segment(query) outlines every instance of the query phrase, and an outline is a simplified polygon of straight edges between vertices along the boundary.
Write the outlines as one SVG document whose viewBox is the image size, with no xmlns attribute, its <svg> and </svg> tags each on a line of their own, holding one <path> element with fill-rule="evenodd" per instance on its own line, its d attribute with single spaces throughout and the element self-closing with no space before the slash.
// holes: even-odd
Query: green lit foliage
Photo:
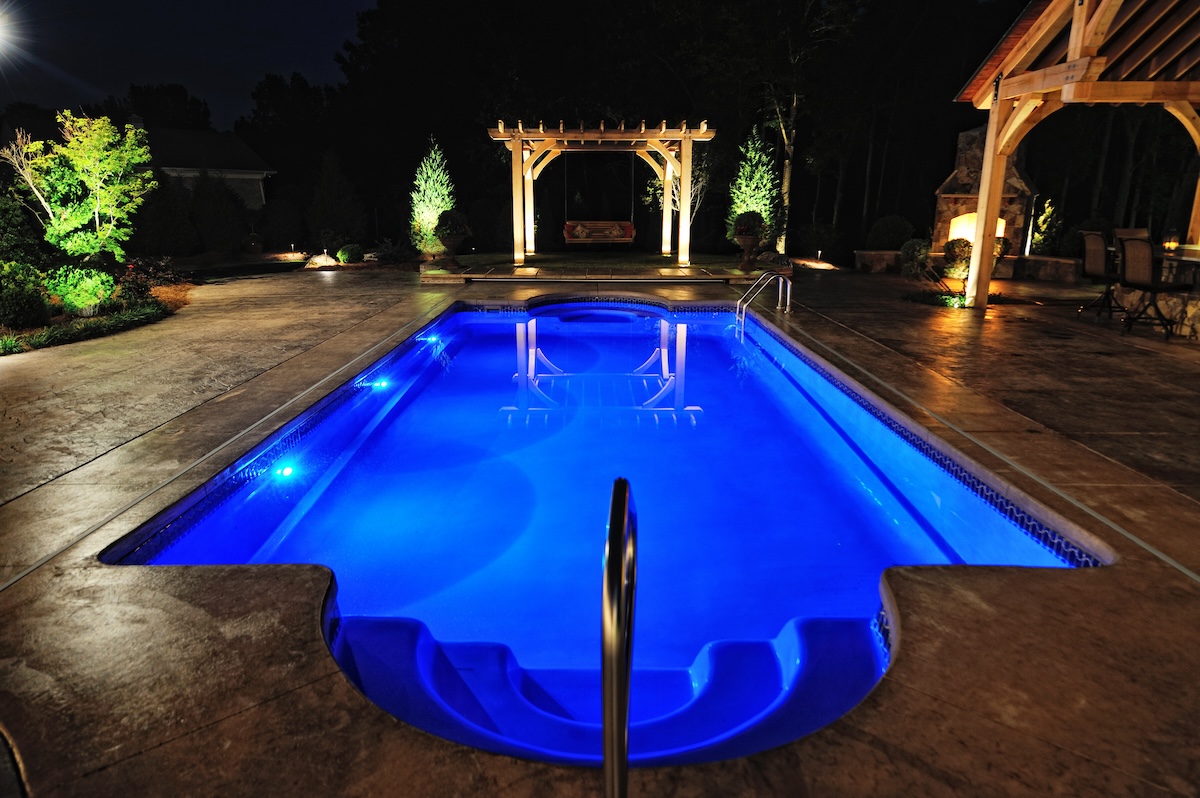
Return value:
<svg viewBox="0 0 1200 798">
<path fill-rule="evenodd" d="M 946 263 L 945 276 L 958 279 L 967 279 L 973 246 L 969 240 L 961 238 L 948 240 L 944 246 L 944 255 Z M 992 254 L 997 260 L 1006 255 L 1011 249 L 1011 242 L 1005 237 L 996 237 Z"/>
<path fill-rule="evenodd" d="M 46 276 L 44 285 L 47 293 L 60 298 L 66 311 L 73 314 L 81 314 L 96 306 L 112 295 L 115 285 L 113 277 L 106 273 L 94 269 L 70 267 L 58 268 Z"/>
<path fill-rule="evenodd" d="M 1046 197 L 1041 212 L 1036 216 L 1031 234 L 1030 252 L 1035 255 L 1055 255 L 1061 231 L 1062 225 L 1061 215 L 1057 212 L 1051 199 Z"/>
<path fill-rule="evenodd" d="M 756 127 L 740 148 L 741 158 L 736 176 L 730 187 L 730 207 L 727 219 L 727 235 L 732 241 L 737 216 L 746 211 L 755 211 L 762 215 L 765 224 L 762 237 L 764 241 L 773 240 L 777 235 L 780 199 L 780 179 L 768 144 Z"/>
<path fill-rule="evenodd" d="M 445 157 L 439 145 L 431 138 L 429 150 L 420 163 L 414 178 L 414 187 L 411 193 L 411 240 L 416 249 L 426 255 L 433 255 L 443 250 L 435 232 L 441 212 L 453 209 L 455 204 L 454 187 L 449 174 Z"/>
<path fill-rule="evenodd" d="M 36 327 L 46 324 L 50 319 L 49 310 L 42 289 L 40 274 L 33 268 L 12 262 L 0 263 L 0 327 L 12 329 L 22 329 Z"/>
<path fill-rule="evenodd" d="M 342 264 L 362 262 L 364 256 L 363 249 L 360 245 L 351 243 L 343 246 L 337 250 L 336 259 Z"/>
<path fill-rule="evenodd" d="M 946 264 L 945 275 L 957 279 L 966 279 L 973 246 L 971 242 L 963 238 L 956 238 L 946 242 L 943 249 Z"/>
<path fill-rule="evenodd" d="M 45 229 L 46 240 L 73 256 L 87 256 L 105 252 L 124 258 L 123 244 L 132 234 L 132 218 L 145 196 L 156 184 L 146 166 L 151 158 L 144 131 L 128 124 L 122 133 L 106 118 L 76 118 L 67 110 L 57 115 L 63 143 L 32 141 L 24 130 L 18 130 L 14 141 L 0 151 L 0 158 L 13 166 L 33 201 L 31 206 Z"/>
</svg>

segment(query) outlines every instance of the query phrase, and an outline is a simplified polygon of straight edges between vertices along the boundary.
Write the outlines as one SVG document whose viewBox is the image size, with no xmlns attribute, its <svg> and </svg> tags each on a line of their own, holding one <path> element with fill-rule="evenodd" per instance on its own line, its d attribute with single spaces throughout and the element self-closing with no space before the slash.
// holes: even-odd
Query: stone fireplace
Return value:
<svg viewBox="0 0 1200 798">
<path fill-rule="evenodd" d="M 976 211 L 986 127 L 981 127 L 959 134 L 955 170 L 936 192 L 937 198 L 931 246 L 933 250 L 940 251 L 948 240 L 957 237 L 972 238 L 974 215 Z M 1010 254 L 1022 254 L 1028 227 L 1034 190 L 1021 167 L 1021 151 L 1019 147 L 1017 155 L 1008 159 L 1001 202 L 1000 220 L 1003 227 L 998 233 L 1008 239 L 1011 245 Z M 961 230 L 972 231 L 962 236 Z"/>
</svg>

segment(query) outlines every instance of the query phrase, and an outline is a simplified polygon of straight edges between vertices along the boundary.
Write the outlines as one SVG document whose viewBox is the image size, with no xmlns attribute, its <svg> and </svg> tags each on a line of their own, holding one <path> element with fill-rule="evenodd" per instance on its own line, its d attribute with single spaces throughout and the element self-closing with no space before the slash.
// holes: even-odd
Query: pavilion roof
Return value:
<svg viewBox="0 0 1200 798">
<path fill-rule="evenodd" d="M 1032 0 L 956 98 L 982 108 L 990 106 L 992 89 L 998 76 L 1008 83 L 1005 97 L 1063 89 L 1064 102 L 1200 102 L 1200 4 L 1193 0 Z"/>
</svg>

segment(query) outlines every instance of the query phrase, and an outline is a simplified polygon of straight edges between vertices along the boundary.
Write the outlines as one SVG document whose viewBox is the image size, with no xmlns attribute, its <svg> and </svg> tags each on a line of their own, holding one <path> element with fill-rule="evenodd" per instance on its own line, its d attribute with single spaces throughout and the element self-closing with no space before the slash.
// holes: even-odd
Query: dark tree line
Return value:
<svg viewBox="0 0 1200 798">
<path fill-rule="evenodd" d="M 954 98 L 1025 6 L 1025 0 L 600 0 L 563 9 L 516 13 L 501 4 L 379 2 L 359 15 L 356 36 L 334 56 L 343 76 L 337 85 L 312 85 L 299 74 L 263 76 L 234 131 L 274 168 L 265 209 L 242 220 L 272 247 L 331 247 L 350 241 L 367 244 L 406 241 L 412 177 L 432 138 L 445 151 L 461 209 L 470 217 L 476 247 L 504 251 L 511 244 L 508 152 L 485 134 L 497 121 L 577 125 L 706 122 L 719 135 L 706 149 L 712 188 L 693 225 L 696 249 L 726 247 L 723 220 L 740 147 L 754 127 L 766 132 L 788 187 L 788 252 L 848 256 L 878 218 L 897 214 L 909 219 L 919 237 L 932 226 L 936 189 L 953 170 L 957 134 L 985 124 L 987 115 Z M 1181 126 L 1158 108 L 1069 108 L 1053 115 L 1028 137 L 1023 160 L 1041 201 L 1051 197 L 1064 230 L 1101 217 L 1118 226 L 1175 227 L 1190 207 L 1197 157 Z M 144 208 L 140 241 L 146 251 L 217 246 L 220 222 L 232 218 L 218 191 L 202 198 L 209 208 L 190 208 L 191 233 L 171 227 L 191 199 L 168 187 Z M 207 106 L 180 86 L 134 86 L 124 98 L 110 98 L 92 110 L 121 121 L 136 113 L 148 126 L 212 129 Z M 549 219 L 565 201 L 566 168 L 553 163 L 539 182 L 537 196 Z M 637 183 L 651 175 L 639 162 Z"/>
</svg>

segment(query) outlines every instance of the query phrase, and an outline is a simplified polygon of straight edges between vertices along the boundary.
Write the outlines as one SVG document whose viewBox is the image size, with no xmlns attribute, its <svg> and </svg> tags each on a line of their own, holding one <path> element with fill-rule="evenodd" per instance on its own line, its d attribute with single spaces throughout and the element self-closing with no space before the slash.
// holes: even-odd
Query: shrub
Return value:
<svg viewBox="0 0 1200 798">
<path fill-rule="evenodd" d="M 10 334 L 0 335 L 0 355 L 18 354 L 26 350 L 19 337 Z"/>
<path fill-rule="evenodd" d="M 899 262 L 901 273 L 904 277 L 911 279 L 929 279 L 932 274 L 930 258 L 931 244 L 928 240 L 914 238 L 907 241 L 900 248 Z"/>
<path fill-rule="evenodd" d="M 42 290 L 41 276 L 35 269 L 16 263 L 2 263 L 0 267 L 0 326 L 16 329 L 21 329 L 46 325 L 50 319 L 49 308 Z"/>
<path fill-rule="evenodd" d="M 766 223 L 762 214 L 757 211 L 749 210 L 737 214 L 730 223 L 728 231 L 728 239 L 733 240 L 738 236 L 753 236 L 761 241 L 766 231 Z"/>
<path fill-rule="evenodd" d="M 449 209 L 440 213 L 434 231 L 435 236 L 439 238 L 445 238 L 453 236 L 470 236 L 471 232 L 465 214 L 455 209 Z"/>
<path fill-rule="evenodd" d="M 70 313 L 77 314 L 95 306 L 111 295 L 114 289 L 115 281 L 109 274 L 95 269 L 72 267 L 68 266 L 59 268 L 46 277 L 45 284 L 47 292 L 60 298 L 66 311 Z"/>
<path fill-rule="evenodd" d="M 1012 250 L 1012 242 L 1006 237 L 1001 236 L 996 238 L 994 250 L 994 256 L 998 259 L 1007 255 Z"/>
<path fill-rule="evenodd" d="M 386 238 L 381 241 L 376 254 L 379 263 L 403 263 L 412 260 L 417 254 L 408 242 L 396 241 Z"/>
<path fill-rule="evenodd" d="M 970 261 L 973 245 L 969 240 L 962 238 L 947 240 L 943 250 L 946 261 L 948 266 L 965 264 Z"/>
<path fill-rule="evenodd" d="M 346 244 L 337 251 L 336 257 L 339 262 L 343 264 L 350 263 L 357 263 L 363 261 L 363 248 L 357 244 Z"/>
<path fill-rule="evenodd" d="M 912 238 L 913 226 L 905 217 L 897 215 L 888 215 L 880 218 L 873 224 L 864 241 L 864 249 L 869 250 L 899 250 L 904 243 Z"/>
<path fill-rule="evenodd" d="M 946 265 L 945 276 L 957 279 L 965 279 L 968 275 L 971 256 L 973 245 L 969 240 L 962 238 L 948 240 L 943 249 Z"/>
</svg>

